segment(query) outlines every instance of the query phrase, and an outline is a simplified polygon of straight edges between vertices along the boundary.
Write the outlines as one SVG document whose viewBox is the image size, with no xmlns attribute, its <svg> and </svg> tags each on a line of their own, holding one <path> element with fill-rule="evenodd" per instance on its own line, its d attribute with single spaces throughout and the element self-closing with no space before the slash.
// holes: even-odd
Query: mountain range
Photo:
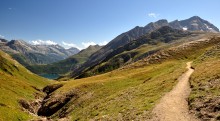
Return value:
<svg viewBox="0 0 220 121">
<path fill-rule="evenodd" d="M 47 64 L 59 61 L 64 59 L 79 52 L 80 51 L 76 48 L 71 47 L 73 48 L 66 49 L 59 45 L 32 45 L 22 40 L 14 40 L 8 41 L 4 39 L 1 39 L 0 44 L 0 49 L 3 51 L 8 53 L 15 59 L 23 65 L 25 66 L 39 64 Z"/>
<path fill-rule="evenodd" d="M 174 21 L 169 23 L 168 21 L 164 19 L 156 21 L 157 22 L 152 22 L 143 27 L 140 27 L 138 26 L 132 29 L 127 32 L 121 34 L 115 38 L 106 45 L 89 57 L 88 61 L 87 61 L 79 68 L 73 70 L 70 77 L 73 78 L 80 76 L 83 72 L 87 71 L 88 68 L 91 68 L 98 65 L 110 54 L 116 49 L 125 45 L 143 36 L 148 33 L 150 33 L 164 26 L 168 26 L 174 29 L 176 29 L 184 31 L 190 31 L 215 32 L 219 32 L 219 29 L 209 22 L 197 16 L 194 16 L 188 19 L 179 21 L 177 20 Z"/>
<path fill-rule="evenodd" d="M 169 45 L 169 47 L 173 43 L 181 41 L 181 38 L 193 36 L 191 35 L 199 35 L 199 33 L 193 33 L 188 31 L 184 31 L 176 29 L 174 29 L 168 26 L 164 26 L 148 34 L 146 34 L 135 40 L 133 40 L 123 46 L 121 46 L 114 50 L 106 56 L 104 60 L 100 61 L 99 64 L 90 67 L 85 70 L 80 74 L 78 78 L 86 77 L 108 72 L 123 66 L 141 59 L 145 57 L 155 53 L 161 49 L 161 48 Z"/>
</svg>

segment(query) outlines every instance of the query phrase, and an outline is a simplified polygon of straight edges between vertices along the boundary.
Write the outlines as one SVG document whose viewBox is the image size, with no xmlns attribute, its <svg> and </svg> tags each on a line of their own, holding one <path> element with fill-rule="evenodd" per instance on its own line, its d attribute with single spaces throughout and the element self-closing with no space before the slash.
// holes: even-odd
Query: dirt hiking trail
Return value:
<svg viewBox="0 0 220 121">
<path fill-rule="evenodd" d="M 189 70 L 182 75 L 178 78 L 178 84 L 168 93 L 163 97 L 153 110 L 154 118 L 151 120 L 156 121 L 197 121 L 199 120 L 195 118 L 190 115 L 189 112 L 187 99 L 191 91 L 189 83 L 189 79 L 191 75 L 194 71 L 195 70 L 191 68 L 191 63 L 193 62 L 188 62 L 186 68 Z"/>
</svg>

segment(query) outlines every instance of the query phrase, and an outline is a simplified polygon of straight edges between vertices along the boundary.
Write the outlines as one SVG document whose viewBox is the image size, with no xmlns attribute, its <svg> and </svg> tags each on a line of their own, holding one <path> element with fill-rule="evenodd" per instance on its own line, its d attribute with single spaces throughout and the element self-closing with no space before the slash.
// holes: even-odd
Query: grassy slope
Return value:
<svg viewBox="0 0 220 121">
<path fill-rule="evenodd" d="M 39 96 L 41 92 L 40 92 L 33 88 L 34 87 L 40 89 L 42 88 L 50 82 L 45 79 L 40 77 L 30 72 L 4 52 L 0 51 L 0 101 L 0 120 L 4 121 L 9 120 L 26 120 L 32 118 L 29 114 L 22 111 L 20 105 L 18 104 L 18 100 L 23 99 L 27 100 L 31 100 L 34 99 L 35 95 L 39 93 Z"/>
<path fill-rule="evenodd" d="M 158 55 L 152 56 L 153 64 L 146 64 L 146 59 L 108 73 L 92 77 L 76 80 L 71 80 L 68 82 L 60 82 L 65 85 L 54 92 L 53 92 L 49 100 L 50 101 L 62 100 L 67 95 L 74 92 L 74 97 L 60 110 L 51 117 L 55 118 L 65 113 L 70 115 L 73 120 L 103 119 L 116 120 L 143 120 L 151 117 L 150 112 L 158 101 L 166 92 L 170 91 L 175 84 L 177 79 L 185 70 L 185 62 L 193 60 L 197 60 L 195 64 L 196 70 L 200 67 L 202 71 L 196 72 L 193 79 L 200 77 L 201 73 L 208 72 L 206 78 L 214 77 L 219 74 L 219 70 L 213 67 L 218 67 L 219 59 L 215 55 L 204 59 L 204 63 L 200 58 L 204 57 L 203 53 L 212 48 L 213 44 L 206 43 L 200 46 L 198 44 L 192 45 L 190 49 L 178 49 L 172 48 L 169 51 L 172 57 L 166 59 L 162 61 L 158 61 Z M 0 82 L 0 114 L 1 120 L 25 120 L 33 118 L 28 113 L 22 112 L 20 107 L 17 101 L 20 99 L 33 100 L 36 93 L 42 94 L 39 92 L 32 87 L 42 88 L 49 83 L 43 79 L 29 72 L 23 67 L 15 61 L 10 58 L 7 54 L 0 52 Z M 196 87 L 199 87 L 200 80 L 194 80 L 191 84 L 195 86 L 190 100 L 194 100 L 202 94 Z M 202 92 L 205 94 L 208 92 L 214 97 L 219 95 L 218 91 L 219 87 L 213 89 L 211 87 L 209 91 Z M 208 69 L 201 64 L 209 63 L 209 66 L 214 68 Z M 178 52 L 174 53 L 172 52 L 179 50 Z M 52 105 L 56 107 L 56 104 Z"/>
<path fill-rule="evenodd" d="M 149 113 L 152 109 L 155 104 L 166 92 L 170 91 L 175 84 L 177 79 L 185 70 L 185 64 L 186 60 L 182 61 L 171 60 L 160 64 L 153 64 L 149 66 L 140 67 L 131 69 L 121 69 L 111 72 L 97 76 L 76 80 L 69 81 L 61 88 L 55 91 L 52 96 L 51 101 L 61 98 L 65 95 L 73 91 L 78 98 L 72 100 L 66 104 L 67 108 L 67 112 L 73 112 L 70 114 L 73 120 L 105 119 L 114 120 L 122 118 L 129 120 L 134 119 L 138 120 L 145 119 L 150 117 Z M 53 117 L 60 114 L 61 111 L 58 111 Z"/>
<path fill-rule="evenodd" d="M 98 77 L 85 79 L 84 83 L 91 83 L 88 88 L 82 88 L 83 91 L 90 92 L 85 94 L 75 102 L 79 103 L 79 105 L 75 107 L 72 114 L 73 118 L 82 120 L 91 119 L 102 119 L 105 114 L 107 116 L 104 118 L 111 119 L 119 119 L 121 118 L 130 120 L 138 118 L 143 119 L 149 116 L 144 113 L 151 110 L 158 99 L 166 92 L 172 89 L 176 82 L 177 77 L 181 75 L 184 71 L 185 62 L 180 63 L 176 61 L 171 61 L 162 64 L 156 65 L 147 66 L 142 68 L 137 68 L 126 70 L 120 70 L 108 73 Z M 78 82 L 73 81 L 69 83 L 66 87 L 67 88 L 77 85 L 80 80 L 76 81 Z M 93 79 L 96 83 L 92 82 Z M 108 78 L 112 76 L 114 78 Z"/>
<path fill-rule="evenodd" d="M 192 90 L 189 101 L 190 101 L 190 105 L 191 111 L 197 115 L 198 117 L 209 120 L 220 120 L 220 106 L 219 108 L 220 102 L 220 43 L 214 47 L 208 48 L 206 52 L 196 60 L 194 64 L 195 70 L 194 74 L 192 75 L 191 82 Z"/>
<path fill-rule="evenodd" d="M 213 46 L 216 42 L 211 41 L 211 43 L 203 42 L 200 44 L 196 43 L 172 48 L 168 52 L 172 52 L 171 55 L 170 59 L 166 59 L 161 62 L 154 64 L 146 64 L 145 60 L 137 62 L 124 68 L 121 68 L 111 72 L 92 77 L 77 80 L 73 80 L 66 82 L 64 86 L 54 92 L 50 100 L 52 101 L 58 98 L 62 99 L 64 95 L 68 95 L 70 93 L 74 93 L 76 97 L 68 102 L 64 107 L 64 111 L 62 109 L 51 117 L 58 117 L 61 111 L 67 113 L 71 112 L 73 120 L 103 119 L 116 120 L 116 119 L 131 120 L 138 120 L 145 119 L 150 117 L 150 112 L 158 101 L 166 92 L 170 91 L 175 84 L 177 79 L 185 70 L 185 64 L 187 61 L 191 61 L 199 57 L 208 49 Z M 155 55 L 150 60 L 157 61 L 159 56 Z M 172 53 L 175 51 L 177 51 L 176 53 Z"/>
</svg>

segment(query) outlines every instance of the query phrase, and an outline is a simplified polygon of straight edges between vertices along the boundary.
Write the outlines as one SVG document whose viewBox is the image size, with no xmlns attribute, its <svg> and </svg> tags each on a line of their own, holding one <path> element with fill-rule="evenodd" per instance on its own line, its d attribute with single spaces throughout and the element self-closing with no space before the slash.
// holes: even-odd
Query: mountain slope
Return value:
<svg viewBox="0 0 220 121">
<path fill-rule="evenodd" d="M 195 16 L 193 17 L 192 17 L 188 19 L 180 21 L 179 22 L 181 26 L 181 27 L 191 31 L 198 31 L 213 32 L 219 32 L 219 29 L 215 26 L 209 22 L 200 18 L 201 17 Z"/>
<path fill-rule="evenodd" d="M 65 59 L 58 62 L 53 63 L 45 65 L 35 65 L 27 66 L 28 69 L 33 72 L 37 74 L 58 74 L 60 75 L 65 74 L 71 70 L 72 69 L 78 67 L 86 61 L 88 60 L 89 56 L 90 56 L 97 51 L 102 48 L 102 46 L 96 45 L 92 46 L 90 46 L 87 48 L 83 50 L 82 50 L 78 53 Z"/>
<path fill-rule="evenodd" d="M 209 34 L 211 35 L 189 42 L 176 44 L 176 46 L 166 48 L 155 53 L 141 60 L 118 69 L 107 73 L 92 77 L 67 81 L 62 87 L 56 90 L 44 100 L 38 114 L 52 118 L 68 118 L 71 120 L 146 120 L 152 118 L 154 115 L 150 113 L 154 107 L 165 93 L 170 91 L 177 82 L 177 78 L 185 71 L 185 62 L 192 61 L 199 59 L 206 53 L 211 53 L 207 51 L 213 52 L 212 48 L 220 43 L 220 35 L 216 34 Z M 217 75 L 218 69 L 212 69 L 215 70 Z M 195 68 L 195 73 L 196 75 L 197 68 Z M 214 59 L 217 60 L 215 64 L 217 64 L 218 59 Z M 197 76 L 204 77 L 198 74 Z M 63 107 L 59 108 L 60 104 Z M 54 112 L 52 113 L 46 113 L 48 112 Z M 212 56 L 215 58 L 216 55 Z"/>
<path fill-rule="evenodd" d="M 79 50 L 75 48 L 65 49 L 62 47 L 58 45 L 32 45 L 25 42 L 21 40 L 14 40 L 7 42 L 1 42 L 0 45 L 0 49 L 5 52 L 9 53 L 15 59 L 23 65 L 25 66 L 35 64 L 46 64 L 54 62 L 65 59 L 66 58 L 79 52 Z"/>
<path fill-rule="evenodd" d="M 81 68 L 74 70 L 74 72 L 79 73 L 81 72 L 88 67 L 93 66 L 97 64 L 101 61 L 110 53 L 115 49 L 128 43 L 133 40 L 134 40 L 147 33 L 155 30 L 163 26 L 167 26 L 168 24 L 167 20 L 158 20 L 160 21 L 150 23 L 144 27 L 138 27 L 138 26 L 131 30 L 127 32 L 121 34 L 111 41 L 101 49 L 95 53 L 89 58 L 87 62 L 83 64 Z M 78 74 L 73 74 L 74 76 Z"/>
<path fill-rule="evenodd" d="M 86 62 L 79 68 L 74 70 L 72 74 L 72 77 L 76 77 L 78 76 L 84 71 L 90 67 L 94 67 L 95 66 L 101 62 L 112 52 L 116 49 L 120 47 L 125 45 L 133 40 L 135 40 L 139 38 L 144 35 L 144 34 L 149 33 L 164 26 L 169 26 L 175 29 L 178 29 L 192 31 L 201 31 L 210 32 L 211 30 L 210 28 L 216 32 L 219 32 L 218 28 L 213 25 L 207 21 L 204 20 L 196 16 L 195 16 L 186 20 L 170 22 L 169 24 L 167 20 L 158 20 L 160 21 L 150 23 L 144 27 L 136 27 L 127 32 L 121 34 L 111 41 L 105 46 L 101 49 L 95 53 L 89 58 L 87 62 Z"/>
<path fill-rule="evenodd" d="M 185 31 L 170 28 L 169 26 L 164 26 L 154 31 L 149 34 L 146 34 L 139 38 L 140 39 L 134 40 L 132 41 L 127 44 L 116 49 L 106 56 L 106 58 L 95 66 L 89 68 L 82 73 L 78 78 L 90 76 L 110 71 L 114 69 L 116 69 L 126 64 L 128 64 L 150 55 L 154 53 L 167 46 L 172 45 L 172 43 L 177 42 L 181 42 L 184 38 L 188 39 L 195 36 L 200 35 L 200 33 L 193 33 Z"/>
<path fill-rule="evenodd" d="M 5 121 L 6 120 L 14 120 L 12 121 L 21 120 L 27 120 L 33 118 L 33 116 L 25 111 L 26 109 L 22 108 L 22 104 L 23 105 L 27 104 L 26 101 L 32 101 L 36 99 L 34 98 L 39 98 L 43 96 L 44 94 L 39 90 L 41 89 L 45 86 L 50 83 L 49 81 L 32 73 L 26 69 L 16 61 L 12 59 L 9 55 L 1 51 L 0 52 L 0 81 L 0 114 L 1 120 Z"/>
</svg>

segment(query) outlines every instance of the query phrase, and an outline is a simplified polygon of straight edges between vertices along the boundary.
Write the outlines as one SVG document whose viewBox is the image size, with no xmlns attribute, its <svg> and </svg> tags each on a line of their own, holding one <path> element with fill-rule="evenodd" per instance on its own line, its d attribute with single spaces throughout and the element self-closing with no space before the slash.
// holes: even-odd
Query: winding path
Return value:
<svg viewBox="0 0 220 121">
<path fill-rule="evenodd" d="M 178 84 L 168 93 L 163 97 L 153 110 L 153 114 L 155 114 L 155 116 L 153 119 L 153 121 L 198 121 L 198 120 L 190 115 L 189 112 L 187 99 L 191 91 L 189 83 L 189 79 L 191 75 L 194 71 L 195 70 L 191 68 L 191 63 L 193 62 L 188 62 L 186 68 L 189 70 L 182 75 L 178 78 Z"/>
</svg>

